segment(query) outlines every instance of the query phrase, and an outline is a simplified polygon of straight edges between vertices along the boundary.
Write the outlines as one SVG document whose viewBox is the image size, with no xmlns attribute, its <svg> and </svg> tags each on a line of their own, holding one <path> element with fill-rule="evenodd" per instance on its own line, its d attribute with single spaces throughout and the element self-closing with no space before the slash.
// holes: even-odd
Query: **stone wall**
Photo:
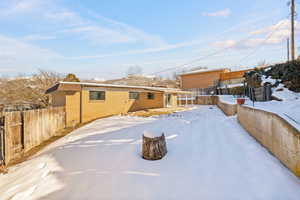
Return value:
<svg viewBox="0 0 300 200">
<path fill-rule="evenodd" d="M 237 117 L 240 124 L 258 141 L 272 153 L 286 166 L 295 174 L 300 178 L 300 132 L 294 127 L 284 119 L 276 114 L 261 110 L 244 106 L 238 106 L 238 111 Z"/>
</svg>

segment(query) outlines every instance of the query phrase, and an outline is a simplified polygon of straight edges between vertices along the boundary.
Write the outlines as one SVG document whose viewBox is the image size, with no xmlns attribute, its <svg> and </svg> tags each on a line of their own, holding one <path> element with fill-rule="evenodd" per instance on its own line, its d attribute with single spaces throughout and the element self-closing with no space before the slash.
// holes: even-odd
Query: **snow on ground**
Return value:
<svg viewBox="0 0 300 200">
<path fill-rule="evenodd" d="M 298 93 L 291 91 L 286 88 L 285 88 L 283 84 L 279 84 L 277 87 L 272 89 L 273 91 L 272 96 L 277 97 L 277 98 L 283 100 L 281 101 L 276 101 L 276 100 L 265 102 L 255 102 L 254 105 L 255 108 L 259 109 L 278 114 L 280 116 L 286 120 L 292 125 L 300 131 L 300 93 Z M 229 104 L 236 104 L 236 97 L 235 97 L 231 95 L 219 95 L 220 101 Z M 262 79 L 262 84 L 267 83 L 275 84 L 278 80 L 273 79 L 270 77 L 263 76 Z M 250 101 L 252 100 L 246 99 L 246 101 L 245 105 L 251 107 L 253 107 L 253 102 Z"/>
<path fill-rule="evenodd" d="M 242 87 L 244 86 L 244 83 L 237 83 L 233 84 L 230 84 L 221 86 L 220 88 L 224 88 L 222 89 L 229 88 Z"/>
<path fill-rule="evenodd" d="M 300 94 L 289 90 L 286 88 L 285 88 L 283 84 L 279 84 L 279 86 L 274 89 L 273 88 L 273 93 L 272 95 L 284 101 L 293 101 L 299 99 L 300 99 Z"/>
<path fill-rule="evenodd" d="M 287 89 L 281 84 L 279 86 L 274 89 L 273 88 L 273 92 L 272 96 L 274 96 L 282 100 L 283 101 L 276 101 L 276 100 L 265 102 L 256 102 L 254 103 L 254 107 L 260 109 L 275 113 L 279 115 L 286 120 L 300 131 L 300 93 L 296 93 Z M 252 107 L 253 103 L 249 101 L 245 101 L 247 102 L 246 104 Z"/>
<path fill-rule="evenodd" d="M 269 83 L 273 85 L 278 81 L 279 81 L 281 80 L 272 79 L 270 76 L 268 77 L 264 75 L 262 77 L 262 84 L 261 82 L 262 86 L 266 83 Z"/>
<path fill-rule="evenodd" d="M 28 161 L 11 168 L 9 174 L 0 175 L 0 199 L 27 200 L 37 199 L 41 200 L 88 199 L 144 199 L 149 200 L 186 199 L 225 200 L 287 200 L 298 200 L 300 196 L 300 180 L 296 177 L 265 149 L 254 140 L 238 123 L 235 117 L 226 117 L 217 107 L 209 106 L 200 106 L 193 110 L 162 116 L 147 118 L 129 117 L 129 116 L 101 119 L 81 128 L 52 144 L 46 149 Z M 166 157 L 159 161 L 146 161 L 141 158 L 141 139 L 144 131 L 165 133 L 167 141 L 168 153 Z"/>
<path fill-rule="evenodd" d="M 219 100 L 224 103 L 231 104 L 232 105 L 237 104 L 236 97 L 235 97 L 231 95 L 219 95 Z"/>
</svg>

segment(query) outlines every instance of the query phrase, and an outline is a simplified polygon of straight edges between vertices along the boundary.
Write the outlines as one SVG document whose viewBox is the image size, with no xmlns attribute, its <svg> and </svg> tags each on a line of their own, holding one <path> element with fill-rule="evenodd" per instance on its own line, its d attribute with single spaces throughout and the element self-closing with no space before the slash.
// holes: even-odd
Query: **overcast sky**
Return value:
<svg viewBox="0 0 300 200">
<path fill-rule="evenodd" d="M 29 74 L 39 69 L 51 70 L 63 73 L 76 73 L 79 77 L 90 78 L 103 78 L 107 79 L 120 77 L 124 75 L 130 66 L 138 65 L 142 67 L 144 73 L 148 74 L 180 65 L 199 58 L 201 58 L 187 67 L 200 66 L 205 66 L 209 68 L 231 67 L 235 69 L 253 66 L 263 60 L 270 62 L 278 62 L 286 59 L 286 39 L 289 35 L 289 8 L 285 0 L 184 0 L 52 0 L 0 0 L 0 76 L 12 76 L 21 73 Z"/>
</svg>

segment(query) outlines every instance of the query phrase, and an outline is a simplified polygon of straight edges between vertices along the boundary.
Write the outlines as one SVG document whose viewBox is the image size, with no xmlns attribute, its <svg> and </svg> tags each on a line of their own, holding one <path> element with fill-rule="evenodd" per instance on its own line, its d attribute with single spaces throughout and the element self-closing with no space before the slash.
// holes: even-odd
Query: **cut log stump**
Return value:
<svg viewBox="0 0 300 200">
<path fill-rule="evenodd" d="M 165 137 L 164 133 L 160 136 L 157 137 L 153 136 L 152 135 L 147 133 L 147 134 L 144 133 L 143 137 L 142 154 L 143 158 L 147 160 L 159 160 L 163 158 L 167 153 L 167 150 Z"/>
<path fill-rule="evenodd" d="M 7 168 L 3 165 L 0 165 L 0 174 L 7 174 L 8 172 Z"/>
</svg>

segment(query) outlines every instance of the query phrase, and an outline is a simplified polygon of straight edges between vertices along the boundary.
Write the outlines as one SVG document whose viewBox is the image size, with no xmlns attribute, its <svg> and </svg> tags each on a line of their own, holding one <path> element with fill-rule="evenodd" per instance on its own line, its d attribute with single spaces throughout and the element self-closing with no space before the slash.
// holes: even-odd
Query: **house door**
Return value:
<svg viewBox="0 0 300 200">
<path fill-rule="evenodd" d="M 165 99 L 165 106 L 167 107 L 171 107 L 171 99 L 172 95 L 170 94 L 166 94 Z"/>
</svg>

